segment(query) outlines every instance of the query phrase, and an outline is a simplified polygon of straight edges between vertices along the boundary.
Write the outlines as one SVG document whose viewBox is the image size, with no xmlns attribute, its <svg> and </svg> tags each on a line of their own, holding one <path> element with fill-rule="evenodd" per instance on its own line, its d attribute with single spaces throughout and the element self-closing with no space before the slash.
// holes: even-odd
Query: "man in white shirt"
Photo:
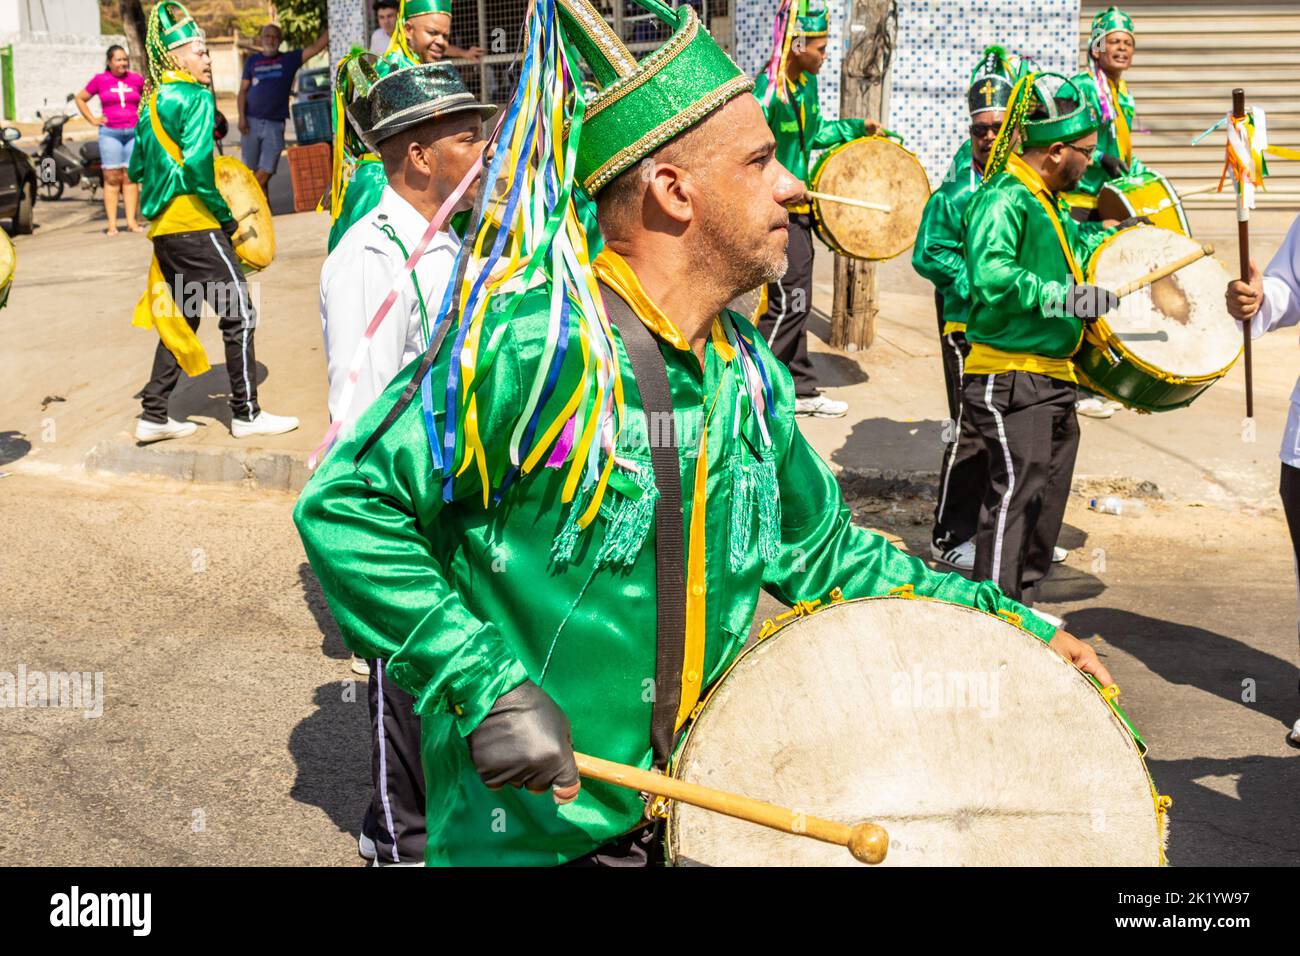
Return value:
<svg viewBox="0 0 1300 956">
<path fill-rule="evenodd" d="M 1251 338 L 1258 338 L 1267 332 L 1300 324 L 1300 216 L 1292 224 L 1279 250 L 1262 275 L 1253 260 L 1249 284 L 1236 279 L 1229 284 L 1226 295 L 1228 310 L 1235 319 L 1251 322 Z M 1293 391 L 1280 454 L 1281 468 L 1280 493 L 1292 540 L 1300 587 L 1300 377 Z M 1297 719 L 1287 739 L 1292 745 L 1300 747 L 1300 719 Z"/>
<path fill-rule="evenodd" d="M 397 23 L 399 6 L 398 0 L 375 0 L 374 9 L 378 25 L 372 33 L 368 47 L 369 51 L 378 56 L 383 56 L 388 48 Z"/>
<path fill-rule="evenodd" d="M 443 205 L 454 195 L 485 147 L 483 122 L 496 108 L 478 103 L 455 71 L 433 63 L 392 72 L 375 83 L 366 97 L 348 106 L 348 118 L 367 145 L 381 156 L 388 181 L 377 207 L 349 228 L 325 262 L 321 272 L 320 299 L 328 378 L 330 415 L 346 432 L 406 364 L 422 355 L 436 326 L 447 285 L 451 281 L 460 240 L 443 221 L 409 277 L 403 268 Z M 425 790 L 420 755 L 420 729 L 411 698 L 385 678 L 381 661 L 374 661 L 369 670 L 374 790 L 359 842 L 362 855 L 382 865 L 423 863 Z M 365 348 L 366 330 L 391 293 L 396 298 Z M 463 192 L 453 211 L 471 208 L 479 193 L 477 177 Z"/>
</svg>

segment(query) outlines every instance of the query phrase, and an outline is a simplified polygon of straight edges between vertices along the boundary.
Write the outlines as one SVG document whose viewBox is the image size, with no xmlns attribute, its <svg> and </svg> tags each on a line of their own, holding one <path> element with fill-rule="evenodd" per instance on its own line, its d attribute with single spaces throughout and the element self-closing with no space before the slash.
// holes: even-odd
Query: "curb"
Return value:
<svg viewBox="0 0 1300 956">
<path fill-rule="evenodd" d="M 184 482 L 237 484 L 247 488 L 297 492 L 303 487 L 310 476 L 305 456 L 287 452 L 222 450 L 208 451 L 174 446 L 169 448 L 110 440 L 97 443 L 82 461 L 87 471 L 126 475 L 162 477 Z"/>
</svg>

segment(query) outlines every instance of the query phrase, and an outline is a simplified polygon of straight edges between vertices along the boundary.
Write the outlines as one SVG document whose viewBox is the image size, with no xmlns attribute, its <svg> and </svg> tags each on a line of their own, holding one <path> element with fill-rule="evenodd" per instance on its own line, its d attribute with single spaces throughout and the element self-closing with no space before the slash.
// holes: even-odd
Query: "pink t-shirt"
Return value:
<svg viewBox="0 0 1300 956">
<path fill-rule="evenodd" d="M 144 79 L 140 74 L 128 71 L 123 77 L 115 76 L 111 71 L 106 70 L 91 79 L 85 89 L 89 95 L 99 97 L 107 126 L 114 129 L 133 128 L 137 122 L 138 109 L 144 86 Z"/>
</svg>

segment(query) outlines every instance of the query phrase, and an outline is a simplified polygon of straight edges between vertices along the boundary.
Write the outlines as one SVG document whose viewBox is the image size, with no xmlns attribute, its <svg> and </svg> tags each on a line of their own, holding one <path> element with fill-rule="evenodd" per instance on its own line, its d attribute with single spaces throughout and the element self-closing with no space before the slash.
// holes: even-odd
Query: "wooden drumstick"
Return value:
<svg viewBox="0 0 1300 956">
<path fill-rule="evenodd" d="M 846 847 L 854 858 L 862 863 L 877 864 L 885 858 L 888 848 L 888 835 L 881 826 L 871 823 L 861 823 L 853 826 L 802 814 L 790 809 L 740 795 L 707 787 L 580 753 L 575 753 L 578 769 L 582 776 L 688 804 L 791 834 L 805 836 L 825 842 Z"/>
<path fill-rule="evenodd" d="M 1250 280 L 1249 232 L 1249 211 L 1245 199 L 1245 183 L 1237 182 L 1237 208 L 1240 281 L 1248 284 Z M 1251 322 L 1242 322 L 1244 371 L 1245 379 L 1246 418 L 1253 418 L 1253 389 L 1251 335 Z M 1245 119 L 1246 113 L 1244 89 L 1238 88 L 1232 91 L 1232 114 L 1235 119 Z M 1229 139 L 1229 149 L 1233 148 Z"/>
<path fill-rule="evenodd" d="M 1144 276 L 1125 284 L 1115 291 L 1116 296 L 1122 298 L 1154 283 L 1204 258 L 1214 254 L 1214 246 L 1210 243 L 1205 243 L 1197 250 L 1173 262 L 1160 267 Z"/>
<path fill-rule="evenodd" d="M 808 191 L 807 196 L 825 201 L 888 213 L 892 210 L 891 206 L 858 199 L 814 191 Z"/>
</svg>

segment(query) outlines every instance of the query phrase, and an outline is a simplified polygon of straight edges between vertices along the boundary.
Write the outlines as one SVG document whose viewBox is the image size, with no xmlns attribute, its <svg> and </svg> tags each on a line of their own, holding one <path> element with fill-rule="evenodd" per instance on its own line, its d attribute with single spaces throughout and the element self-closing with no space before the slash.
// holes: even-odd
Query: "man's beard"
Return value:
<svg viewBox="0 0 1300 956">
<path fill-rule="evenodd" d="M 771 230 L 765 231 L 761 236 L 747 237 L 727 222 L 727 216 L 707 216 L 701 223 L 700 240 L 694 252 L 701 271 L 711 276 L 728 298 L 732 299 L 783 277 L 788 269 L 788 258 L 784 246 L 778 255 L 770 251 Z"/>
</svg>

